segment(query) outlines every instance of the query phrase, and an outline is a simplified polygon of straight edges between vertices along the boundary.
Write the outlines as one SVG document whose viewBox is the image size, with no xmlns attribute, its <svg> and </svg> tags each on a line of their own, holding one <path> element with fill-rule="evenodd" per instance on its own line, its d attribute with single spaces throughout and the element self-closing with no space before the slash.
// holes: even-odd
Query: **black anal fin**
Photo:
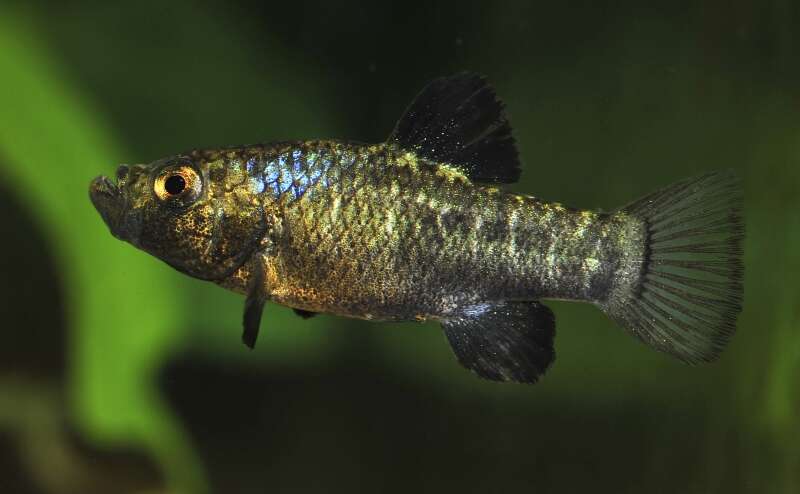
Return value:
<svg viewBox="0 0 800 494">
<path fill-rule="evenodd" d="M 464 72 L 448 77 L 438 78 L 427 85 L 418 95 L 397 124 L 388 141 L 429 160 L 454 166 L 458 168 L 473 181 L 488 183 L 513 183 L 519 179 L 521 169 L 517 150 L 510 126 L 504 112 L 504 106 L 484 77 L 473 73 Z"/>
<path fill-rule="evenodd" d="M 264 280 L 264 270 L 263 263 L 259 260 L 254 261 L 253 274 L 249 282 L 247 298 L 246 297 L 243 319 L 243 327 L 242 340 L 245 345 L 252 349 L 255 345 L 258 336 L 263 310 L 267 297 Z"/>
<path fill-rule="evenodd" d="M 308 319 L 317 315 L 318 313 L 316 312 L 299 309 L 293 309 L 294 313 L 304 319 Z"/>
<path fill-rule="evenodd" d="M 479 304 L 465 308 L 457 315 L 442 322 L 445 334 L 460 364 L 483 378 L 496 381 L 509 381 L 533 384 L 551 365 L 555 357 L 553 345 L 555 330 L 555 319 L 551 309 L 537 302 L 501 302 L 493 304 Z"/>
</svg>

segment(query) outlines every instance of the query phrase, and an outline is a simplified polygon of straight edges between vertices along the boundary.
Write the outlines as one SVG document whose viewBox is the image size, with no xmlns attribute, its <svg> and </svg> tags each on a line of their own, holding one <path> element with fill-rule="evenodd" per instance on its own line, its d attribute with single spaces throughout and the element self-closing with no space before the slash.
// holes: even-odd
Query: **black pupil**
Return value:
<svg viewBox="0 0 800 494">
<path fill-rule="evenodd" d="M 184 178 L 180 175 L 171 175 L 165 182 L 165 191 L 171 195 L 177 195 L 184 191 L 186 186 L 186 182 Z"/>
</svg>

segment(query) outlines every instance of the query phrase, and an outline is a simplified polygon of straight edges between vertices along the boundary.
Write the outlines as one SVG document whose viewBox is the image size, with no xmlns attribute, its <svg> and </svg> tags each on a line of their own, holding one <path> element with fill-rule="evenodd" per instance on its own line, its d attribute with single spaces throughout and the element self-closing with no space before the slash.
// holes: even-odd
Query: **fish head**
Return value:
<svg viewBox="0 0 800 494">
<path fill-rule="evenodd" d="M 144 165 L 119 166 L 116 183 L 105 176 L 99 176 L 90 183 L 89 192 L 92 202 L 113 235 L 151 254 L 178 270 L 196 278 L 217 281 L 229 276 L 244 263 L 257 248 L 267 230 L 266 217 L 260 204 L 240 188 L 232 185 L 227 173 L 219 173 L 226 169 L 226 163 L 198 156 L 180 155 Z"/>
</svg>

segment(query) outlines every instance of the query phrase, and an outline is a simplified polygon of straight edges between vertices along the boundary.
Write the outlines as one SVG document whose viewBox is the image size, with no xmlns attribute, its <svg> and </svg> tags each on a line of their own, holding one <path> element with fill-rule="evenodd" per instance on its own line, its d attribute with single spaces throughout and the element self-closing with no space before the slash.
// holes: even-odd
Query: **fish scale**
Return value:
<svg viewBox="0 0 800 494">
<path fill-rule="evenodd" d="M 268 300 L 289 306 L 305 318 L 317 313 L 383 321 L 439 321 L 459 363 L 485 379 L 534 383 L 554 361 L 555 318 L 541 300 L 554 299 L 590 302 L 647 345 L 690 363 L 714 360 L 733 334 L 742 294 L 740 190 L 733 174 L 723 172 L 712 173 L 672 185 L 610 213 L 576 209 L 503 190 L 504 185 L 518 180 L 522 167 L 502 104 L 484 78 L 466 73 L 433 81 L 416 98 L 385 143 L 371 144 L 332 140 L 291 141 L 218 149 L 197 150 L 121 171 L 118 185 L 101 176 L 90 184 L 90 197 L 114 235 L 160 258 L 182 272 L 246 295 L 242 339 L 250 348 L 255 344 L 264 305 Z"/>
</svg>

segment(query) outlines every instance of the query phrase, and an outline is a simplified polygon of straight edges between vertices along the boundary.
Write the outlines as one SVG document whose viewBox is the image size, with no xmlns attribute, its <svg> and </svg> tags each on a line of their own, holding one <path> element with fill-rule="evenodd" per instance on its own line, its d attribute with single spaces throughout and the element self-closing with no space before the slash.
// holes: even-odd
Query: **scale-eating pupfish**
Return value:
<svg viewBox="0 0 800 494">
<path fill-rule="evenodd" d="M 503 190 L 502 186 L 517 181 L 521 169 L 515 142 L 501 102 L 483 77 L 463 73 L 433 81 L 417 96 L 385 143 L 371 144 L 333 140 L 296 141 L 193 151 L 142 165 L 118 167 L 117 183 L 100 176 L 90 186 L 90 198 L 113 234 L 189 275 L 246 294 L 243 341 L 251 347 L 255 344 L 264 304 L 269 300 L 288 306 L 305 318 L 320 313 L 378 321 L 439 321 L 459 363 L 486 379 L 534 383 L 554 361 L 554 317 L 543 298 L 592 302 L 628 331 L 652 347 L 690 363 L 714 360 L 732 336 L 742 300 L 742 244 L 741 192 L 733 172 L 713 172 L 669 186 L 610 213 L 580 210 Z"/>
</svg>

